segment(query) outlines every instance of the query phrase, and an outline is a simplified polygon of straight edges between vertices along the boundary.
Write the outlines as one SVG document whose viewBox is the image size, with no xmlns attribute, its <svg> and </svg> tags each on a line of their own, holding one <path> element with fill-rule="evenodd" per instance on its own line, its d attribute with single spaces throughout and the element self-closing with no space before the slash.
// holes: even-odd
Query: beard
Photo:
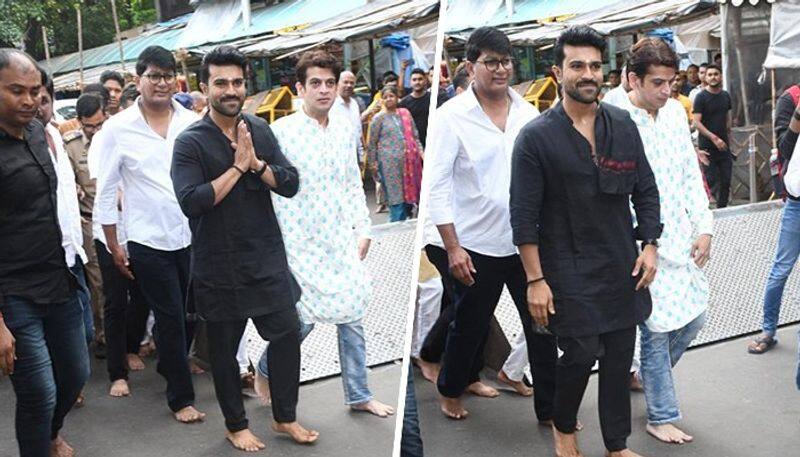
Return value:
<svg viewBox="0 0 800 457">
<path fill-rule="evenodd" d="M 216 99 L 211 99 L 211 105 L 213 109 L 224 116 L 233 117 L 237 116 L 240 112 L 242 108 L 244 103 L 242 99 L 237 97 L 228 97 L 230 98 Z M 236 107 L 231 107 L 225 103 L 232 100 L 236 100 L 237 102 Z"/>
<path fill-rule="evenodd" d="M 569 86 L 565 85 L 564 90 L 571 98 L 580 103 L 589 104 L 596 102 L 599 94 L 599 86 L 594 82 L 588 83 L 584 82 Z M 580 90 L 588 85 L 594 88 L 593 93 L 588 95 Z"/>
</svg>

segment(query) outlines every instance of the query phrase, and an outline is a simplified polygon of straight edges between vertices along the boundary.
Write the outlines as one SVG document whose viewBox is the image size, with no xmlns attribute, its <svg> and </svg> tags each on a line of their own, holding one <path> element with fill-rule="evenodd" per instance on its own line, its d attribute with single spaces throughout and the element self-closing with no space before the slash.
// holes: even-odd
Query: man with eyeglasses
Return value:
<svg viewBox="0 0 800 457">
<path fill-rule="evenodd" d="M 468 413 L 459 398 L 466 390 L 485 397 L 498 396 L 497 390 L 478 382 L 483 359 L 477 356 L 483 351 L 491 319 L 505 285 L 516 305 L 525 334 L 534 387 L 534 408 L 539 421 L 547 422 L 553 419 L 553 394 L 555 387 L 556 342 L 554 336 L 534 332 L 525 297 L 525 272 L 512 240 L 509 211 L 510 153 L 520 128 L 538 115 L 537 110 L 508 86 L 514 74 L 510 42 L 502 32 L 492 27 L 480 27 L 473 32 L 466 44 L 466 68 L 473 80 L 466 90 L 443 105 L 437 112 L 437 127 L 431 134 L 431 150 L 435 152 L 428 165 L 429 191 L 429 219 L 438 228 L 438 234 L 428 235 L 427 255 L 442 275 L 451 278 L 455 317 L 450 325 L 437 384 L 441 397 L 441 411 L 451 419 L 463 419 Z"/>
<path fill-rule="evenodd" d="M 105 122 L 101 131 L 93 139 L 89 155 L 98 155 L 98 182 L 94 216 L 102 226 L 108 248 L 119 271 L 130 280 L 136 279 L 143 296 L 155 315 L 154 337 L 159 353 L 157 370 L 167 381 L 167 402 L 177 421 L 186 423 L 200 421 L 206 416 L 194 408 L 194 391 L 187 357 L 186 312 L 186 293 L 188 286 L 191 235 L 188 223 L 178 204 L 170 176 L 170 169 L 174 139 L 187 127 L 198 119 L 197 115 L 174 102 L 176 62 L 171 52 L 159 46 L 150 46 L 141 53 L 136 65 L 136 82 L 141 93 L 135 104 Z M 117 231 L 118 218 L 117 203 L 118 187 L 124 194 L 124 227 L 127 232 L 127 250 L 118 242 Z"/>
</svg>

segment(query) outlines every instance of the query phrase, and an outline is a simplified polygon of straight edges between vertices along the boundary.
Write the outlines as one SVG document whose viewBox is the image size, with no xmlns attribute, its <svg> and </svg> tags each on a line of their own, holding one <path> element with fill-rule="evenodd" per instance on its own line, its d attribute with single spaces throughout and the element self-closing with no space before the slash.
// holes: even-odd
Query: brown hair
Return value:
<svg viewBox="0 0 800 457">
<path fill-rule="evenodd" d="M 306 77 L 308 69 L 314 67 L 330 69 L 338 83 L 339 76 L 341 72 L 341 66 L 334 56 L 325 51 L 319 50 L 309 51 L 302 54 L 295 67 L 295 72 L 297 80 L 305 87 L 306 81 Z"/>
<path fill-rule="evenodd" d="M 640 78 L 644 78 L 647 73 L 650 66 L 664 66 L 672 68 L 677 71 L 679 67 L 679 59 L 677 55 L 663 39 L 652 37 L 648 37 L 640 40 L 631 47 L 631 55 L 627 62 L 627 74 L 634 73 Z"/>
</svg>

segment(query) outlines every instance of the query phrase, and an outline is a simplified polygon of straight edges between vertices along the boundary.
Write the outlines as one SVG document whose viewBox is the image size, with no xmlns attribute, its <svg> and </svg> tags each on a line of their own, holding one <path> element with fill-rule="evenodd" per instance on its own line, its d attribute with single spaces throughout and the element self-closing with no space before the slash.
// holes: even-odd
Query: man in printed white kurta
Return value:
<svg viewBox="0 0 800 457">
<path fill-rule="evenodd" d="M 329 323 L 337 325 L 339 353 L 346 404 L 355 409 L 367 411 L 382 417 L 393 414 L 394 409 L 373 399 L 367 384 L 366 351 L 362 319 L 370 298 L 371 286 L 363 261 L 369 247 L 370 221 L 356 156 L 357 146 L 352 124 L 348 118 L 330 109 L 335 99 L 339 72 L 334 58 L 323 51 L 305 53 L 297 65 L 298 92 L 303 99 L 303 107 L 298 112 L 280 119 L 271 125 L 283 153 L 297 168 L 300 178 L 299 192 L 291 200 L 274 195 L 273 203 L 286 247 L 289 265 L 302 290 L 302 297 L 297 307 L 301 323 L 301 338 L 306 337 L 316 323 Z M 266 376 L 265 356 L 258 365 L 260 374 Z"/>
<path fill-rule="evenodd" d="M 628 110 L 638 129 L 659 189 L 663 230 L 658 251 L 658 274 L 649 288 L 653 303 L 651 316 L 641 327 L 641 372 L 647 405 L 648 419 L 647 431 L 659 440 L 681 444 L 693 439 L 672 424 L 681 418 L 672 378 L 671 369 L 703 326 L 709 299 L 709 285 L 702 268 L 709 257 L 713 220 L 691 138 L 685 111 L 678 100 L 670 98 L 670 83 L 677 69 L 677 56 L 661 39 L 646 39 L 636 44 L 629 65 L 629 82 L 632 88 L 628 103 L 621 104 L 621 108 Z"/>
</svg>

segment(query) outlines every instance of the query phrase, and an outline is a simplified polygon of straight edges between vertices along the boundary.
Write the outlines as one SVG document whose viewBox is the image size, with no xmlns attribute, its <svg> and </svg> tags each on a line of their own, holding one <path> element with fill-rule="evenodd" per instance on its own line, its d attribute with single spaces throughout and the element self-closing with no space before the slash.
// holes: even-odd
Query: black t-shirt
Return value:
<svg viewBox="0 0 800 457">
<path fill-rule="evenodd" d="M 421 144 L 425 147 L 426 141 L 430 100 L 430 93 L 428 90 L 422 97 L 416 98 L 411 93 L 400 100 L 399 106 L 408 109 L 411 114 L 417 128 Z M 437 98 L 437 107 L 447 100 L 446 95 L 440 92 Z"/>
<path fill-rule="evenodd" d="M 728 144 L 727 118 L 728 114 L 732 107 L 731 97 L 727 91 L 723 90 L 716 94 L 704 89 L 695 98 L 693 106 L 693 112 L 702 116 L 701 122 L 706 128 Z M 700 149 L 711 151 L 713 152 L 718 150 L 711 140 L 701 134 L 698 143 Z"/>
</svg>

